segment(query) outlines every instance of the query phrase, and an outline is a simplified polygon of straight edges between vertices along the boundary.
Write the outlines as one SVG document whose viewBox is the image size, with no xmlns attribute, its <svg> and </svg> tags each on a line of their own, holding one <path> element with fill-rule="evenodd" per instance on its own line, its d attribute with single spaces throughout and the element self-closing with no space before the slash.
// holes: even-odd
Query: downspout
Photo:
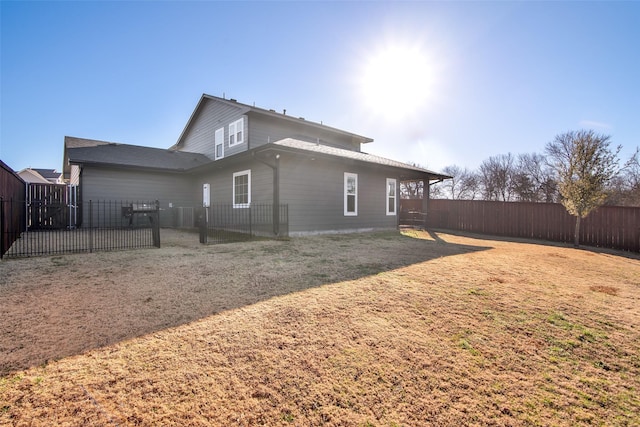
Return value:
<svg viewBox="0 0 640 427">
<path fill-rule="evenodd" d="M 280 154 L 275 154 L 275 165 L 270 163 L 263 159 L 255 155 L 255 151 L 251 154 L 255 159 L 268 166 L 273 169 L 273 233 L 275 236 L 279 236 L 280 232 L 279 226 L 280 222 L 280 203 L 279 180 L 280 172 Z"/>
</svg>

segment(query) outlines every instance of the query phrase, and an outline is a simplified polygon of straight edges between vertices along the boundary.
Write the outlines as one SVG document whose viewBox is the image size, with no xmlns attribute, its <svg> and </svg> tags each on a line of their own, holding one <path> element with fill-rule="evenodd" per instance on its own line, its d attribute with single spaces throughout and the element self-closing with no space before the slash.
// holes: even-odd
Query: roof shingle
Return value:
<svg viewBox="0 0 640 427">
<path fill-rule="evenodd" d="M 176 151 L 171 150 L 114 143 L 107 143 L 91 146 L 81 146 L 74 148 L 67 144 L 69 163 L 102 164 L 125 167 L 133 167 L 179 171 L 185 171 L 212 162 L 209 158 L 202 154 Z"/>
<path fill-rule="evenodd" d="M 409 170 L 415 172 L 428 174 L 434 178 L 431 179 L 446 179 L 452 177 L 442 174 L 401 162 L 375 155 L 338 148 L 320 144 L 316 144 L 291 138 L 287 138 L 271 143 L 276 146 L 295 149 L 296 150 L 310 152 L 348 159 L 379 165 Z"/>
</svg>

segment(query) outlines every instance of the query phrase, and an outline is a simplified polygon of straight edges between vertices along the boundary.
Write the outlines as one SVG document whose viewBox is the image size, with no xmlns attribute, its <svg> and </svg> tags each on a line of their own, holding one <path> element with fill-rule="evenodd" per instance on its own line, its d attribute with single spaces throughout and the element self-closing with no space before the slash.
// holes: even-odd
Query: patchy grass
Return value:
<svg viewBox="0 0 640 427">
<path fill-rule="evenodd" d="M 617 287 L 611 286 L 595 285 L 597 286 L 590 286 L 590 289 L 595 292 L 601 292 L 610 295 L 617 296 L 618 294 L 619 289 Z"/>
<path fill-rule="evenodd" d="M 1 262 L 0 295 L 0 425 L 264 425 L 271 426 L 558 425 L 640 425 L 640 260 L 624 254 L 599 253 L 560 247 L 411 231 L 411 237 L 393 233 L 302 238 L 284 242 L 265 241 L 201 247 L 181 235 L 163 232 L 163 249 Z"/>
</svg>

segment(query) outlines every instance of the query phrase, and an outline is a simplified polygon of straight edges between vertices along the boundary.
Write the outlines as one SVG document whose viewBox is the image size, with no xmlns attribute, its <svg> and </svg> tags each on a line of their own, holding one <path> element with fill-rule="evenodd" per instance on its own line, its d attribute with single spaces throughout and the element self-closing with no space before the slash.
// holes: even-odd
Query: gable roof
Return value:
<svg viewBox="0 0 640 427">
<path fill-rule="evenodd" d="M 37 169 L 25 168 L 18 172 L 18 174 L 25 182 L 30 183 L 35 183 L 50 184 L 51 182 L 45 177 L 40 174 Z"/>
<path fill-rule="evenodd" d="M 178 149 L 182 144 L 183 138 L 187 133 L 192 123 L 197 116 L 207 100 L 211 100 L 240 108 L 242 113 L 248 115 L 255 114 L 269 117 L 275 120 L 280 120 L 288 122 L 293 122 L 314 128 L 335 133 L 340 135 L 347 136 L 359 143 L 366 143 L 373 142 L 374 139 L 335 128 L 319 123 L 307 120 L 301 117 L 296 118 L 285 113 L 279 113 L 274 110 L 266 109 L 241 103 L 234 99 L 227 99 L 205 94 L 203 94 L 177 141 L 170 149 Z"/>
<path fill-rule="evenodd" d="M 65 149 L 69 164 L 83 164 L 106 165 L 118 167 L 152 169 L 170 171 L 185 171 L 212 162 L 209 158 L 202 154 L 139 146 L 126 144 L 112 143 L 101 141 L 83 140 L 75 138 L 70 146 L 66 146 Z"/>
<path fill-rule="evenodd" d="M 65 136 L 64 140 L 63 159 L 63 176 L 65 180 L 70 178 L 70 164 L 68 154 L 68 149 L 74 148 L 87 147 L 94 147 L 94 146 L 110 144 L 110 142 L 91 139 L 80 138 L 68 136 Z"/>
<path fill-rule="evenodd" d="M 36 172 L 41 175 L 41 176 L 47 180 L 56 180 L 60 178 L 61 173 L 57 171 L 54 169 L 50 169 L 32 168 L 32 170 Z"/>
<path fill-rule="evenodd" d="M 412 174 L 417 176 L 424 175 L 428 175 L 428 179 L 435 179 L 439 180 L 452 178 L 451 176 L 445 175 L 405 163 L 375 155 L 343 149 L 325 145 L 312 143 L 291 138 L 286 138 L 272 143 L 256 149 L 257 150 L 270 147 L 303 153 L 323 155 L 332 157 L 357 161 L 374 165 L 383 166 L 399 169 L 406 171 L 408 175 Z"/>
</svg>

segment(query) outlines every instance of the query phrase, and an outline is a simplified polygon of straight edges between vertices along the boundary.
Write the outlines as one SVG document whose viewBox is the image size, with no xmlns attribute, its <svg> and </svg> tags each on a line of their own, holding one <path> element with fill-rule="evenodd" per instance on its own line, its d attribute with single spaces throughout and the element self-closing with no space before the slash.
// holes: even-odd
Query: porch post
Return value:
<svg viewBox="0 0 640 427">
<path fill-rule="evenodd" d="M 423 223 L 424 228 L 426 229 L 428 225 L 428 202 L 430 195 L 430 190 L 429 179 L 424 179 L 423 182 L 423 197 L 422 201 Z"/>
</svg>

